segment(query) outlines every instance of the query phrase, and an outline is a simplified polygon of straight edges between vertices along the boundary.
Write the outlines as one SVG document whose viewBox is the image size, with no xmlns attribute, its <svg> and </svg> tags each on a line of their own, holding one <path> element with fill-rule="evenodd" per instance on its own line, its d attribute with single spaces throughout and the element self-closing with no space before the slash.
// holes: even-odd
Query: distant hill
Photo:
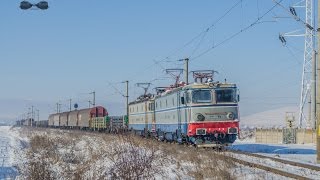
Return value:
<svg viewBox="0 0 320 180">
<path fill-rule="evenodd" d="M 240 118 L 240 126 L 244 128 L 245 127 L 255 128 L 256 127 L 270 128 L 275 127 L 285 127 L 286 125 L 285 120 L 286 112 L 294 112 L 295 116 L 296 124 L 298 124 L 299 114 L 299 108 L 297 107 L 285 107 L 277 109 L 271 110 L 270 110 L 246 116 Z"/>
</svg>

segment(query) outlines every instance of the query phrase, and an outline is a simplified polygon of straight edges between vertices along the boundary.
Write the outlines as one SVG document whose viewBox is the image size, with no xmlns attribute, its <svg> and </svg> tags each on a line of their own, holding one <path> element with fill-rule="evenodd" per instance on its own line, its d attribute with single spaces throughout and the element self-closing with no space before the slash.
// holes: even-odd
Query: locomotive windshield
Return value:
<svg viewBox="0 0 320 180">
<path fill-rule="evenodd" d="M 192 93 L 192 102 L 195 103 L 208 103 L 212 102 L 211 93 L 211 91 L 209 90 L 194 90 Z"/>
<path fill-rule="evenodd" d="M 216 99 L 217 103 L 222 102 L 237 102 L 236 94 L 236 90 L 234 89 L 219 89 L 215 90 L 216 95 Z"/>
</svg>

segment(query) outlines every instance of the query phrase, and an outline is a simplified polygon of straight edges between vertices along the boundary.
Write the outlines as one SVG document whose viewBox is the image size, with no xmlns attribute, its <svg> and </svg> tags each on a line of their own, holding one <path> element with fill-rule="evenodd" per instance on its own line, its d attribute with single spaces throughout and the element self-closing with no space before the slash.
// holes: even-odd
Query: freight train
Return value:
<svg viewBox="0 0 320 180">
<path fill-rule="evenodd" d="M 100 106 L 89 108 L 59 113 L 49 115 L 48 122 L 49 127 L 57 128 L 74 129 L 88 130 L 99 131 L 107 131 L 111 132 L 118 131 L 121 129 L 124 129 L 123 116 L 108 116 L 108 112 L 104 107 Z"/>
<path fill-rule="evenodd" d="M 236 139 L 239 133 L 239 115 L 238 107 L 239 97 L 236 84 L 224 82 L 213 81 L 212 74 L 194 74 L 195 82 L 190 84 L 181 82 L 166 88 L 157 88 L 157 95 L 147 94 L 143 95 L 128 105 L 129 117 L 123 116 L 109 116 L 107 110 L 102 106 L 53 114 L 50 115 L 47 122 L 40 123 L 55 128 L 62 128 L 88 130 L 113 132 L 124 131 L 131 131 L 145 137 L 153 137 L 159 140 L 172 142 L 192 144 L 198 146 L 205 146 L 209 147 L 219 145 L 225 145 L 232 144 Z M 200 79 L 200 82 L 196 82 Z"/>
<path fill-rule="evenodd" d="M 77 109 L 70 111 L 52 114 L 49 115 L 48 120 L 35 121 L 31 118 L 27 119 L 23 119 L 16 122 L 16 126 L 23 126 L 44 127 L 67 129 L 91 130 L 93 131 L 116 132 L 122 131 L 127 129 L 127 122 L 125 116 L 109 116 L 107 111 L 104 107 L 100 106 L 95 107 L 82 109 Z"/>
<path fill-rule="evenodd" d="M 208 146 L 225 145 L 233 143 L 236 139 L 239 132 L 239 122 L 238 105 L 239 97 L 236 84 L 228 83 L 213 82 L 212 79 L 205 76 L 201 76 L 201 82 L 190 84 L 180 83 L 165 89 L 161 89 L 156 95 L 146 95 L 142 96 L 135 101 L 129 104 L 129 128 L 143 136 L 152 136 L 156 137 L 160 140 L 173 142 L 193 144 L 199 146 Z M 203 84 L 203 77 L 207 77 Z"/>
</svg>

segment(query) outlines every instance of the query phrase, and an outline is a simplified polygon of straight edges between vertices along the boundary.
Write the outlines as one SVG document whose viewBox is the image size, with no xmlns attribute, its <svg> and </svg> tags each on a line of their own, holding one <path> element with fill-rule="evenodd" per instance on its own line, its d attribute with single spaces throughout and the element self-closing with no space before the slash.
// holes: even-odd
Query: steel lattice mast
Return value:
<svg viewBox="0 0 320 180">
<path fill-rule="evenodd" d="M 312 54 L 315 47 L 314 44 L 314 29 L 309 27 L 306 27 L 305 40 L 304 59 L 302 75 L 302 84 L 301 88 L 300 105 L 299 123 L 299 127 L 302 127 L 302 123 L 306 121 L 306 124 L 307 128 L 311 128 L 313 123 L 311 123 L 311 117 L 309 114 L 308 118 L 305 113 L 310 113 L 310 108 L 306 108 L 306 104 L 311 100 L 310 97 L 311 84 L 312 66 Z M 311 26 L 312 27 L 314 27 L 314 22 L 313 17 L 314 19 L 313 2 L 315 0 L 305 0 L 305 23 Z"/>
</svg>

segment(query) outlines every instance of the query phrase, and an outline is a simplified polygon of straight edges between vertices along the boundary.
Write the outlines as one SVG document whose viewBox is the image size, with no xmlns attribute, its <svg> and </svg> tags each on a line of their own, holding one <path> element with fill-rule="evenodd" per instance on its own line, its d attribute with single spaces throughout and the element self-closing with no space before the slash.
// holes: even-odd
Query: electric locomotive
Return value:
<svg viewBox="0 0 320 180">
<path fill-rule="evenodd" d="M 171 87 L 159 90 L 155 96 L 142 96 L 136 101 L 129 104 L 129 128 L 144 136 L 154 136 L 160 140 L 173 141 L 181 143 L 188 143 L 200 146 L 210 146 L 231 144 L 235 141 L 239 132 L 239 120 L 238 105 L 239 97 L 236 85 L 232 83 L 213 81 L 213 71 L 205 72 L 195 71 L 193 74 L 196 81 L 192 84 L 178 83 Z"/>
</svg>

